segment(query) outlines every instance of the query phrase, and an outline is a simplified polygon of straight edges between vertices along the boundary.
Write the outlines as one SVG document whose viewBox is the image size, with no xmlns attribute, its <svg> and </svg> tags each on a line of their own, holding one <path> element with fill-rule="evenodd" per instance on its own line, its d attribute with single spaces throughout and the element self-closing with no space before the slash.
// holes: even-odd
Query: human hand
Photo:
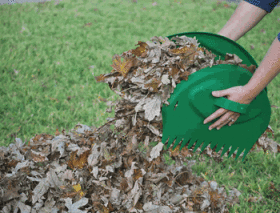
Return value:
<svg viewBox="0 0 280 213">
<path fill-rule="evenodd" d="M 217 91 L 213 91 L 212 94 L 215 97 L 221 97 L 226 96 L 227 99 L 237 102 L 241 104 L 250 104 L 255 97 L 250 96 L 248 92 L 249 91 L 245 89 L 245 86 L 236 86 L 223 90 Z M 210 130 L 217 127 L 217 131 L 218 130 L 222 127 L 227 124 L 230 126 L 237 120 L 240 115 L 240 113 L 235 112 L 222 108 L 219 109 L 204 120 L 204 124 L 205 124 L 221 116 L 222 117 L 209 127 L 209 131 Z M 232 119 L 234 120 L 232 122 L 231 118 Z"/>
</svg>

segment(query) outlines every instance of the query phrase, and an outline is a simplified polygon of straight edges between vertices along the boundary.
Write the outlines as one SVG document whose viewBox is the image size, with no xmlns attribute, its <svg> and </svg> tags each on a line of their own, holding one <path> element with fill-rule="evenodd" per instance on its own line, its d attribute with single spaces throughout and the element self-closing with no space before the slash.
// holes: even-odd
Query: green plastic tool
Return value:
<svg viewBox="0 0 280 213">
<path fill-rule="evenodd" d="M 245 149 L 242 161 L 244 161 L 245 157 L 257 140 L 267 128 L 270 121 L 271 109 L 267 94 L 267 87 L 249 104 L 242 104 L 235 102 L 223 97 L 216 97 L 212 96 L 212 91 L 222 90 L 236 86 L 245 85 L 253 75 L 249 71 L 236 65 L 226 64 L 221 64 L 202 69 L 190 75 L 187 81 L 182 81 L 177 85 L 168 101 L 171 104 L 167 106 L 164 104 L 162 108 L 163 130 L 162 142 L 164 145 L 168 139 L 168 149 L 174 141 L 173 151 L 182 140 L 180 151 L 189 142 L 188 149 L 196 142 L 195 151 L 203 143 L 201 152 L 210 144 L 212 150 L 217 144 L 216 153 L 224 146 L 221 156 L 231 147 L 229 157 L 238 149 L 235 161 Z M 204 47 L 211 51 L 217 55 L 216 60 L 220 55 L 223 60 L 226 53 L 237 54 L 248 67 L 252 64 L 258 67 L 256 62 L 248 52 L 237 43 L 225 37 L 211 33 L 201 32 L 191 32 L 189 33 L 184 33 L 168 36 L 169 39 L 177 35 L 179 36 L 196 37 L 200 47 Z M 204 125 L 203 120 L 220 108 L 223 108 L 240 113 L 240 117 L 235 122 L 232 126 L 225 125 L 219 130 L 214 129 L 210 131 L 208 127 L 219 119 L 218 118 Z"/>
</svg>

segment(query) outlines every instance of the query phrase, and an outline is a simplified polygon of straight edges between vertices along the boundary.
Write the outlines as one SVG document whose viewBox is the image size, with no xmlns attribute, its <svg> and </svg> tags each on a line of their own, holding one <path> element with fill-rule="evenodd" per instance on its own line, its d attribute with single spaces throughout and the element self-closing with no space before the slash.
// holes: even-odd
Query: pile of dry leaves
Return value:
<svg viewBox="0 0 280 213">
<path fill-rule="evenodd" d="M 56 132 L 55 136 L 45 134 L 35 135 L 26 146 L 19 138 L 7 147 L 0 147 L 0 209 L 5 213 L 32 212 L 49 213 L 62 212 L 66 213 L 93 212 L 103 213 L 112 212 L 147 212 L 151 213 L 186 212 L 228 212 L 229 207 L 239 202 L 238 197 L 241 193 L 235 187 L 227 194 L 223 186 L 219 187 L 215 181 L 207 181 L 193 174 L 191 167 L 195 163 L 195 159 L 190 161 L 185 158 L 193 155 L 192 150 L 195 144 L 189 150 L 185 147 L 179 152 L 179 146 L 174 150 L 163 150 L 161 108 L 163 103 L 169 105 L 167 101 L 177 84 L 182 80 L 187 80 L 189 75 L 203 68 L 219 64 L 233 64 L 244 67 L 253 73 L 256 67 L 252 65 L 248 67 L 235 55 L 227 54 L 224 61 L 220 60 L 214 60 L 216 56 L 204 48 L 199 48 L 196 39 L 184 36 L 171 38 L 153 37 L 149 42 L 138 42 L 139 47 L 134 50 L 130 50 L 120 55 L 113 55 L 113 69 L 111 73 L 96 77 L 97 82 L 106 82 L 114 92 L 123 98 L 115 103 L 108 101 L 109 113 L 115 106 L 115 117 L 107 119 L 106 123 L 98 128 L 79 124 L 67 134 L 64 129 L 62 133 Z M 258 151 L 262 148 L 276 153 L 280 152 L 280 145 L 267 138 L 265 132 L 257 143 Z M 205 154 L 220 162 L 226 157 L 229 151 L 221 158 L 222 149 L 217 153 L 210 149 L 210 144 L 203 152 L 201 158 Z M 168 166 L 163 157 L 168 154 L 176 163 Z M 152 141 L 157 142 L 157 146 L 151 147 Z M 199 147 L 195 154 L 200 152 Z"/>
</svg>

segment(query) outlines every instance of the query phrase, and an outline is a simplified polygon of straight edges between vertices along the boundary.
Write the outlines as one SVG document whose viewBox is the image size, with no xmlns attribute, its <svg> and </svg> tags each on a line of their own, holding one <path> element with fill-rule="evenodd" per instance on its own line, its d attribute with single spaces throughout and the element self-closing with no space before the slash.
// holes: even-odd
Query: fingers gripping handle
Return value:
<svg viewBox="0 0 280 213">
<path fill-rule="evenodd" d="M 261 107 L 259 105 L 261 104 L 259 99 L 257 98 L 253 100 L 250 104 L 241 104 L 223 97 L 213 97 L 211 93 L 213 91 L 211 90 L 207 91 L 206 90 L 204 95 L 200 95 L 192 93 L 191 92 L 189 97 L 191 101 L 190 103 L 192 106 L 194 108 L 200 113 L 202 117 L 200 118 L 203 120 L 220 108 L 223 108 L 232 111 L 240 113 L 240 117 L 235 121 L 235 124 L 245 122 L 250 120 L 256 117 L 257 116 L 259 116 L 262 111 Z M 205 102 L 207 103 L 209 104 L 205 104 Z"/>
<path fill-rule="evenodd" d="M 215 98 L 214 103 L 217 107 L 223 107 L 221 108 L 227 109 L 231 111 L 237 112 L 241 114 L 240 116 L 235 123 L 240 123 L 245 122 L 254 118 L 260 114 L 261 113 L 261 109 L 253 105 L 256 105 L 254 100 L 249 104 L 241 104 L 237 102 L 232 101 L 223 97 L 218 97 L 220 98 Z"/>
<path fill-rule="evenodd" d="M 248 108 L 250 104 L 241 104 L 237 102 L 232 101 L 223 97 L 219 97 L 221 98 L 216 98 L 214 102 L 214 105 L 221 107 L 225 109 L 227 109 L 231 111 L 237 112 L 242 114 L 246 114 L 247 108 Z"/>
</svg>

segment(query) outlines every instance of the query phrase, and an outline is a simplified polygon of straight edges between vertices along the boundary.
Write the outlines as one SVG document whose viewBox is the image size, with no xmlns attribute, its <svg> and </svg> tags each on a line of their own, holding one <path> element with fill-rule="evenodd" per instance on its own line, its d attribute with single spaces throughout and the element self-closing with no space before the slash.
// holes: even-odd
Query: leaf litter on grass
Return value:
<svg viewBox="0 0 280 213">
<path fill-rule="evenodd" d="M 26 146 L 19 137 L 8 147 L 0 147 L 0 206 L 3 213 L 14 212 L 53 212 L 95 212 L 99 213 L 116 212 L 146 212 L 150 213 L 193 212 L 229 212 L 228 207 L 239 203 L 238 197 L 241 193 L 236 188 L 232 188 L 227 195 L 224 186 L 219 187 L 215 181 L 208 181 L 193 174 L 191 167 L 195 164 L 195 160 L 186 159 L 201 151 L 199 147 L 193 154 L 194 144 L 189 150 L 186 146 L 179 152 L 179 146 L 174 150 L 164 150 L 161 140 L 162 134 L 162 126 L 161 107 L 163 103 L 168 105 L 168 100 L 175 87 L 182 80 L 188 80 L 188 76 L 206 67 L 221 64 L 234 64 L 242 67 L 253 73 L 257 67 L 253 65 L 249 66 L 241 64 L 242 60 L 236 54 L 226 54 L 225 60 L 215 60 L 216 55 L 204 48 L 198 46 L 197 39 L 184 36 L 171 38 L 171 39 L 154 36 L 147 42 L 138 41 L 138 48 L 113 56 L 112 72 L 95 77 L 97 82 L 106 82 L 112 91 L 121 96 L 121 100 L 115 102 L 107 101 L 108 113 L 115 107 L 115 118 L 107 118 L 107 122 L 99 127 L 78 124 L 67 134 L 64 129 L 61 133 L 57 130 L 54 136 L 43 133 L 32 137 Z M 280 146 L 275 142 L 267 137 L 267 131 L 273 132 L 269 126 L 267 130 L 256 143 L 258 151 L 262 149 L 276 153 L 280 152 Z M 228 157 L 229 149 L 223 157 L 219 157 L 223 148 L 217 153 L 208 145 L 201 156 L 208 155 L 218 162 L 222 162 L 224 157 Z M 164 157 L 167 153 L 175 163 L 170 165 L 165 164 Z M 143 141 L 145 152 L 138 147 Z M 152 142 L 158 142 L 155 147 L 148 146 Z M 231 156 L 235 158 L 236 152 Z M 255 150 L 255 145 L 250 151 Z"/>
</svg>

